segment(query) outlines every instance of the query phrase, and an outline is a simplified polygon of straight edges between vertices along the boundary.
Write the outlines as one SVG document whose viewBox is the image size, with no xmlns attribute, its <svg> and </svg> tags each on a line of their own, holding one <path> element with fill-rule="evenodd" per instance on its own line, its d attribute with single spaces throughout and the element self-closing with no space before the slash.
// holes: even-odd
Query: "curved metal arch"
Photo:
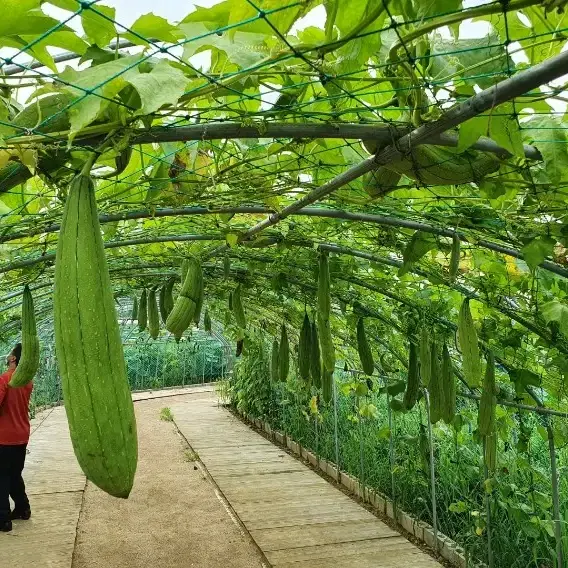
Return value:
<svg viewBox="0 0 568 568">
<path fill-rule="evenodd" d="M 477 239 L 472 244 L 465 233 L 435 226 L 430 224 L 383 215 L 355 212 L 319 207 L 307 207 L 297 212 L 293 216 L 319 217 L 355 221 L 399 228 L 421 231 L 450 238 L 457 234 L 461 241 L 505 255 L 524 260 L 524 255 L 520 250 L 482 239 Z M 226 214 L 269 214 L 274 213 L 273 209 L 261 206 L 241 206 L 209 209 L 205 207 L 161 208 L 153 211 L 145 210 L 135 210 L 114 214 L 99 214 L 99 222 L 103 224 L 120 221 L 153 218 Z M 0 236 L 0 244 L 39 234 L 58 232 L 61 225 L 56 223 L 47 226 Z M 545 260 L 539 266 L 546 270 L 563 277 L 568 278 L 568 269 L 550 261 Z"/>
</svg>

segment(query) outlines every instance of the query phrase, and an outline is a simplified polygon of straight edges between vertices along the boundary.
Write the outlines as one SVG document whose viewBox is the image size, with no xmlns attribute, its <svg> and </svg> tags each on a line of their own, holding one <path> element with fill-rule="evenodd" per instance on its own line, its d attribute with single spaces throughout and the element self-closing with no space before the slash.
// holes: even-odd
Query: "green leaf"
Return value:
<svg viewBox="0 0 568 568">
<path fill-rule="evenodd" d="M 390 404 L 391 408 L 396 412 L 404 412 L 406 409 L 402 401 L 399 400 L 395 398 L 391 399 Z"/>
<path fill-rule="evenodd" d="M 437 247 L 437 242 L 435 236 L 430 233 L 416 231 L 409 242 L 403 253 L 403 266 L 398 270 L 398 275 L 401 276 L 407 273 L 411 268 L 413 264 L 419 260 L 428 252 Z"/>
<path fill-rule="evenodd" d="M 181 35 L 180 30 L 174 25 L 170 23 L 164 18 L 157 16 L 152 13 L 148 13 L 141 16 L 129 27 L 133 33 L 124 33 L 123 37 L 138 45 L 149 45 L 145 39 L 153 39 L 168 42 L 175 43 Z"/>
<path fill-rule="evenodd" d="M 226 241 L 230 248 L 234 247 L 237 244 L 238 240 L 238 234 L 234 233 L 227 233 L 226 236 Z"/>
<path fill-rule="evenodd" d="M 58 25 L 60 29 L 71 30 L 66 26 L 61 26 L 59 20 L 47 16 L 39 9 L 41 4 L 40 0 L 3 0 L 2 5 L 2 18 L 0 18 L 0 46 L 4 43 L 2 36 L 16 36 L 29 35 L 38 36 L 47 32 Z"/>
<path fill-rule="evenodd" d="M 136 113 L 144 115 L 151 113 L 166 105 L 174 105 L 184 93 L 188 81 L 182 71 L 171 66 L 166 59 L 161 59 L 153 68 L 150 73 L 129 74 L 128 82 L 136 89 L 140 97 L 142 106 Z"/>
<path fill-rule="evenodd" d="M 111 99 L 126 86 L 129 74 L 137 73 L 137 69 L 129 69 L 139 60 L 139 56 L 130 56 L 80 71 L 67 67 L 60 75 L 61 79 L 73 86 L 65 89 L 78 97 L 78 101 L 69 110 L 71 129 L 69 138 L 70 142 L 80 130 L 94 121 L 109 104 L 109 99 Z M 87 90 L 91 94 L 86 94 Z"/>
<path fill-rule="evenodd" d="M 524 150 L 518 118 L 515 113 L 515 109 L 511 103 L 505 103 L 496 107 L 490 118 L 489 123 L 489 136 L 500 145 L 516 156 L 524 158 Z"/>
<path fill-rule="evenodd" d="M 386 390 L 388 394 L 392 396 L 396 396 L 399 394 L 403 393 L 406 389 L 406 381 L 404 380 L 400 380 L 388 386 Z"/>
<path fill-rule="evenodd" d="M 91 8 L 85 9 L 81 14 L 81 19 L 83 28 L 89 40 L 100 47 L 106 47 L 112 39 L 116 37 L 117 33 L 114 22 L 116 12 L 115 8 L 102 5 L 97 3 Z"/>
<path fill-rule="evenodd" d="M 146 202 L 151 202 L 157 199 L 160 194 L 171 186 L 171 183 L 168 176 L 170 167 L 170 165 L 166 160 L 162 160 L 153 167 L 152 174 L 152 179 L 150 180 L 149 187 L 146 197 Z"/>
<path fill-rule="evenodd" d="M 523 133 L 525 140 L 533 144 L 537 147 L 543 157 L 546 172 L 548 177 L 552 183 L 558 184 L 568 176 L 568 140 L 566 133 L 564 124 L 558 119 L 553 116 L 544 116 L 540 115 L 531 117 L 530 120 L 523 124 Z"/>
<path fill-rule="evenodd" d="M 45 45 L 35 44 L 31 47 L 29 47 L 29 41 L 19 36 L 13 36 L 11 37 L 0 38 L 0 46 L 13 47 L 21 51 L 25 51 L 35 59 L 47 67 L 55 73 L 58 72 L 52 57 L 46 49 Z"/>
<path fill-rule="evenodd" d="M 539 265 L 548 257 L 551 256 L 555 245 L 556 245 L 556 241 L 549 237 L 543 236 L 541 237 L 537 237 L 530 242 L 521 249 L 525 261 L 533 273 Z"/>
<path fill-rule="evenodd" d="M 267 53 L 265 42 L 267 35 L 236 30 L 232 38 L 225 33 L 218 35 L 210 32 L 206 24 L 201 22 L 180 23 L 179 28 L 188 40 L 184 45 L 183 59 L 187 60 L 195 54 L 206 49 L 215 48 L 224 52 L 231 62 L 244 68 L 254 65 L 265 58 Z"/>
<path fill-rule="evenodd" d="M 59 31 L 50 32 L 46 37 L 39 41 L 38 41 L 36 45 L 47 46 L 52 46 L 79 54 L 79 55 L 83 55 L 89 46 L 89 45 L 74 32 L 73 31 L 57 30 Z M 36 38 L 29 38 L 30 41 Z M 26 36 L 25 39 L 29 39 Z"/>
<path fill-rule="evenodd" d="M 451 503 L 448 508 L 450 512 L 459 513 L 463 513 L 468 511 L 468 508 L 467 504 L 463 501 L 456 501 L 458 502 Z"/>
<path fill-rule="evenodd" d="M 556 299 L 553 300 L 542 305 L 540 311 L 542 316 L 547 323 L 554 321 L 559 323 L 560 329 L 563 334 L 568 336 L 568 306 Z"/>
<path fill-rule="evenodd" d="M 390 439 L 391 433 L 391 431 L 388 425 L 383 425 L 377 432 L 377 439 L 382 440 L 386 440 Z"/>
<path fill-rule="evenodd" d="M 47 4 L 48 3 L 65 10 L 73 11 L 77 11 L 80 7 L 78 0 L 48 0 Z"/>
<path fill-rule="evenodd" d="M 417 4 L 417 17 L 418 19 L 434 17 L 443 14 L 455 12 L 459 11 L 462 7 L 462 0 L 421 0 L 415 4 Z"/>
<path fill-rule="evenodd" d="M 431 40 L 431 66 L 430 71 L 433 77 L 439 81 L 455 75 L 463 78 L 465 83 L 472 86 L 476 84 L 484 89 L 489 87 L 506 76 L 509 68 L 515 70 L 515 64 L 507 54 L 502 42 L 496 33 L 492 33 L 482 38 L 460 39 L 447 39 L 436 33 Z"/>
<path fill-rule="evenodd" d="M 485 115 L 481 115 L 468 120 L 459 127 L 458 151 L 460 152 L 465 150 L 477 141 L 481 137 L 487 135 L 489 117 Z"/>
<path fill-rule="evenodd" d="M 526 369 L 508 369 L 510 380 L 514 383 L 517 396 L 522 396 L 526 390 L 526 388 L 531 386 L 538 387 L 542 384 L 541 378 L 535 373 Z"/>
<path fill-rule="evenodd" d="M 232 3 L 231 9 L 229 15 L 229 24 L 238 24 L 250 19 L 252 22 L 240 25 L 238 30 L 251 31 L 261 31 L 267 34 L 274 35 L 274 27 L 283 37 L 287 34 L 295 21 L 304 14 L 309 5 L 309 2 L 302 2 L 283 4 L 281 0 L 257 0 L 254 4 L 247 2 L 240 2 Z M 254 19 L 258 14 L 258 9 L 262 9 L 266 13 L 265 18 Z M 229 38 L 233 38 L 236 32 L 236 27 L 228 31 Z M 286 9 L 281 9 L 286 5 Z M 269 13 L 274 9 L 274 13 Z"/>
</svg>

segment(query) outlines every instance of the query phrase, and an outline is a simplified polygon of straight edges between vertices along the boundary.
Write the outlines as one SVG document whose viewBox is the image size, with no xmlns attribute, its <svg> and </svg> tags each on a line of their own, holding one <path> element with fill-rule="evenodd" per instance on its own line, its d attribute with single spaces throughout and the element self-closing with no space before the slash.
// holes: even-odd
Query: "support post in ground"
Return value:
<svg viewBox="0 0 568 568">
<path fill-rule="evenodd" d="M 339 450 L 338 427 L 337 400 L 338 393 L 337 392 L 337 385 L 335 379 L 332 384 L 333 388 L 333 395 L 334 417 L 334 431 L 335 453 L 335 461 L 338 477 L 339 481 L 340 462 L 339 464 Z"/>
<path fill-rule="evenodd" d="M 493 558 L 492 541 L 491 505 L 490 500 L 491 496 L 489 492 L 485 489 L 485 500 L 486 518 L 487 540 L 487 564 L 488 568 L 493 568 L 494 564 Z M 485 462 L 486 448 L 487 441 L 485 436 L 483 440 L 484 468 L 484 479 L 486 483 L 489 478 L 489 474 L 487 466 Z"/>
<path fill-rule="evenodd" d="M 437 501 L 435 479 L 434 449 L 433 442 L 433 436 L 432 425 L 430 417 L 430 402 L 428 390 L 425 387 L 424 394 L 427 414 L 428 432 L 429 445 L 430 465 L 431 502 L 432 508 L 432 523 L 434 535 L 434 548 L 437 553 L 438 551 L 438 534 L 437 511 Z"/>
<path fill-rule="evenodd" d="M 556 544 L 556 556 L 557 554 L 556 564 L 557 568 L 564 568 L 562 541 L 562 530 L 560 512 L 560 504 L 559 487 L 557 470 L 556 451 L 554 439 L 554 433 L 551 424 L 548 418 L 546 427 L 548 436 L 548 440 L 551 468 L 551 484 L 552 490 L 553 512 L 554 531 Z"/>
</svg>

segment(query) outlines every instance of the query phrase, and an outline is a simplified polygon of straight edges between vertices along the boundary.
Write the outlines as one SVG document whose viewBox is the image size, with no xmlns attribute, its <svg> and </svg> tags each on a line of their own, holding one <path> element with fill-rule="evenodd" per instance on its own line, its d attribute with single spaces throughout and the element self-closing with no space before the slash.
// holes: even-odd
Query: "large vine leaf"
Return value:
<svg viewBox="0 0 568 568">
<path fill-rule="evenodd" d="M 462 8 L 462 0 L 421 0 L 413 2 L 416 6 L 416 11 L 418 19 L 425 18 L 430 18 L 442 14 L 456 12 Z"/>
<path fill-rule="evenodd" d="M 137 91 L 141 100 L 141 107 L 135 114 L 147 115 L 166 105 L 174 104 L 184 93 L 188 80 L 182 71 L 171 66 L 167 60 L 160 60 L 149 73 L 128 73 L 128 81 Z"/>
<path fill-rule="evenodd" d="M 111 40 L 116 37 L 117 33 L 114 22 L 116 12 L 115 8 L 106 6 L 96 3 L 92 7 L 82 11 L 81 17 L 83 28 L 87 36 L 92 43 L 100 47 L 104 47 L 108 45 Z"/>
<path fill-rule="evenodd" d="M 568 306 L 555 298 L 554 300 L 548 302 L 541 306 L 541 314 L 547 323 L 553 321 L 558 322 L 561 332 L 568 337 Z"/>
<path fill-rule="evenodd" d="M 95 121 L 108 106 L 111 99 L 121 91 L 127 84 L 126 78 L 128 72 L 133 73 L 138 72 L 133 69 L 140 59 L 137 55 L 122 58 L 81 71 L 68 67 L 60 74 L 60 78 L 68 85 L 65 89 L 78 97 L 75 102 L 69 109 L 69 115 L 71 127 L 69 138 L 71 141 L 77 133 L 85 127 Z"/>
<path fill-rule="evenodd" d="M 483 136 L 488 136 L 512 154 L 519 157 L 524 157 L 524 149 L 519 122 L 511 103 L 505 103 L 493 109 L 488 113 L 480 115 L 468 120 L 459 127 L 459 135 L 458 150 L 465 150 Z"/>
<path fill-rule="evenodd" d="M 567 147 L 568 141 L 566 134 L 565 128 L 560 120 L 552 116 L 547 116 L 540 115 L 532 116 L 523 126 L 523 134 L 527 142 L 534 144 L 538 149 L 543 157 L 546 172 L 549 178 L 552 183 L 558 184 L 568 176 L 568 151 Z"/>
<path fill-rule="evenodd" d="M 0 18 L 0 46 L 2 43 L 2 36 L 35 35 L 40 35 L 48 31 L 54 27 L 60 25 L 59 21 L 46 15 L 39 9 L 41 4 L 40 0 L 4 0 L 2 3 L 2 18 Z M 62 26 L 63 29 L 70 29 L 66 26 Z"/>
<path fill-rule="evenodd" d="M 152 13 L 141 15 L 130 27 L 131 33 L 126 33 L 122 36 L 135 44 L 142 45 L 148 45 L 148 39 L 157 40 L 174 43 L 178 40 L 181 34 L 177 26 L 170 23 L 165 19 Z"/>
<path fill-rule="evenodd" d="M 524 157 L 524 152 L 519 121 L 512 103 L 505 103 L 494 108 L 490 118 L 488 135 L 496 142 L 512 154 L 520 157 Z"/>
<path fill-rule="evenodd" d="M 201 22 L 180 23 L 179 28 L 188 41 L 184 44 L 183 59 L 187 60 L 198 52 L 208 49 L 215 48 L 224 52 L 230 61 L 244 68 L 251 66 L 265 58 L 268 52 L 265 43 L 267 36 L 263 34 L 239 31 L 235 31 L 231 39 L 226 33 L 216 34 L 210 32 L 206 23 Z"/>
<path fill-rule="evenodd" d="M 431 53 L 431 74 L 437 81 L 454 74 L 463 79 L 463 83 L 471 85 L 477 84 L 482 88 L 486 88 L 507 77 L 509 69 L 514 71 L 515 65 L 507 53 L 498 35 L 493 32 L 485 37 L 468 39 L 447 39 L 438 34 L 434 34 L 430 41 Z"/>
<path fill-rule="evenodd" d="M 538 237 L 533 240 L 522 248 L 524 259 L 528 266 L 533 271 L 548 257 L 552 255 L 553 249 L 557 241 L 549 237 L 544 236 L 542 237 Z"/>
</svg>

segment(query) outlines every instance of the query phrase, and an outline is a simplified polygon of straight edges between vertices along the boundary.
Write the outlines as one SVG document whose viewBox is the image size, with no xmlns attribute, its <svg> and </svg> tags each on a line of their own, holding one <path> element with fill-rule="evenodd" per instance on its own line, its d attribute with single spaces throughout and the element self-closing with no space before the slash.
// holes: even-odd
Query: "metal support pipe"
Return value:
<svg viewBox="0 0 568 568">
<path fill-rule="evenodd" d="M 391 483 L 391 494 L 393 506 L 393 514 L 396 519 L 397 513 L 396 486 L 394 476 L 395 461 L 394 438 L 394 423 L 392 409 L 390 404 L 391 398 L 387 391 L 387 411 L 389 430 L 389 459 Z M 384 381 L 384 386 L 387 386 L 386 377 Z"/>
<path fill-rule="evenodd" d="M 429 446 L 430 466 L 431 501 L 432 507 L 432 524 L 434 536 L 434 550 L 438 553 L 438 534 L 437 511 L 437 504 L 436 485 L 434 456 L 433 435 L 430 412 L 430 400 L 428 391 L 425 387 L 424 394 L 426 409 L 428 429 Z"/>
<path fill-rule="evenodd" d="M 126 240 L 122 241 L 112 241 L 104 243 L 104 249 L 119 248 L 125 246 L 130 246 L 157 243 L 158 242 L 181 242 L 200 241 L 225 240 L 225 235 L 196 235 L 190 234 L 188 235 L 169 235 Z M 0 267 L 0 274 L 13 270 L 30 266 L 44 262 L 50 262 L 55 260 L 56 252 L 48 253 L 36 258 L 6 264 Z"/>
<path fill-rule="evenodd" d="M 255 124 L 245 124 L 238 122 L 228 122 L 197 124 L 177 127 L 155 127 L 149 130 L 134 131 L 133 144 L 145 143 L 246 138 L 280 138 L 337 139 L 372 140 L 383 146 L 412 131 L 412 126 L 395 126 L 384 124 L 339 123 L 334 124 L 308 123 L 278 123 L 259 121 Z M 489 138 L 482 137 L 471 146 L 477 150 L 494 153 L 503 158 L 511 157 L 511 153 Z M 452 133 L 445 132 L 429 137 L 427 144 L 451 147 L 458 147 L 458 137 Z M 536 147 L 524 145 L 525 158 L 542 161 L 542 156 Z"/>
<path fill-rule="evenodd" d="M 340 455 L 339 450 L 338 427 L 337 399 L 338 398 L 337 385 L 336 381 L 333 381 L 333 395 L 334 417 L 334 431 L 335 453 L 335 463 L 338 477 L 338 481 L 340 481 L 339 477 L 340 473 L 340 468 L 339 457 Z"/>
<path fill-rule="evenodd" d="M 321 207 L 306 207 L 295 214 L 299 216 L 332 218 L 363 222 L 421 231 L 452 238 L 455 233 L 462 242 L 469 242 L 467 235 L 461 232 L 420 222 L 388 216 L 346 211 Z M 275 211 L 269 207 L 259 206 L 242 206 L 238 207 L 214 208 L 209 209 L 205 207 L 159 208 L 155 210 L 136 210 L 113 214 L 99 214 L 99 220 L 101 224 L 119 221 L 149 218 L 186 216 L 197 215 L 236 214 L 270 214 Z M 0 243 L 16 240 L 39 234 L 58 232 L 61 224 L 55 223 L 47 226 L 37 225 L 27 231 L 6 234 L 0 236 Z M 520 250 L 481 239 L 473 239 L 473 245 L 524 260 L 524 255 Z M 568 269 L 550 261 L 545 260 L 539 266 L 544 269 L 554 273 L 568 278 Z M 49 284 L 43 284 L 37 287 L 43 286 Z"/>
<path fill-rule="evenodd" d="M 494 564 L 492 545 L 492 531 L 491 510 L 490 493 L 485 489 L 485 495 L 484 502 L 485 500 L 486 518 L 487 540 L 487 564 L 488 568 L 493 568 Z M 484 457 L 484 481 L 487 482 L 489 478 L 489 472 L 485 460 L 487 439 L 484 435 L 482 445 Z"/>
<path fill-rule="evenodd" d="M 554 532 L 556 544 L 556 562 L 557 568 L 564 568 L 563 554 L 562 533 L 560 506 L 559 486 L 557 468 L 556 451 L 553 430 L 549 420 L 547 419 L 546 429 L 547 429 L 548 440 L 551 469 L 551 484 L 552 492 L 553 512 Z"/>
</svg>

